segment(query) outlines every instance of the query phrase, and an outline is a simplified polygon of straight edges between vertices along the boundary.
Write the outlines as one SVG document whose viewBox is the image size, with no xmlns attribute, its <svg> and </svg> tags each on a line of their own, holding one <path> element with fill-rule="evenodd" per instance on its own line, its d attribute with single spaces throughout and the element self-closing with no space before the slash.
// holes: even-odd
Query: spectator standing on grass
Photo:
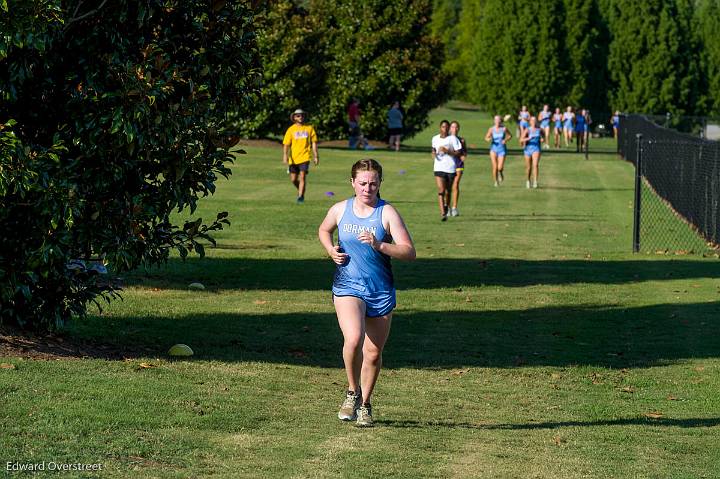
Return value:
<svg viewBox="0 0 720 479">
<path fill-rule="evenodd" d="M 361 118 L 360 102 L 357 98 L 353 98 L 348 106 L 347 112 L 348 116 L 349 138 L 349 149 L 355 149 L 358 147 L 369 150 L 367 141 L 363 135 L 360 122 Z"/>
<path fill-rule="evenodd" d="M 379 190 L 382 180 L 382 168 L 376 160 L 362 159 L 352 166 L 350 179 L 355 196 L 331 206 L 318 231 L 319 240 L 336 266 L 332 289 L 333 301 L 344 342 L 342 352 L 348 384 L 344 400 L 338 413 L 338 419 L 345 421 L 355 421 L 358 427 L 373 427 L 371 399 L 382 365 L 382 353 L 389 334 L 393 311 L 396 305 L 396 294 L 391 267 L 391 258 L 408 261 L 415 260 L 416 252 L 412 240 L 402 218 L 394 207 L 379 197 Z M 333 232 L 338 230 L 338 243 L 333 245 Z"/>
<path fill-rule="evenodd" d="M 290 180 L 297 189 L 298 196 L 296 202 L 300 204 L 304 203 L 304 198 L 306 187 L 306 177 L 309 172 L 310 155 L 312 150 L 315 165 L 319 165 L 319 158 L 317 146 L 317 136 L 314 128 L 310 125 L 305 124 L 306 112 L 301 109 L 296 109 L 290 116 L 293 123 L 286 132 L 283 141 L 283 163 L 288 165 L 288 172 L 290 175 Z"/>
<path fill-rule="evenodd" d="M 388 111 L 387 115 L 388 121 L 389 136 L 388 143 L 388 148 L 395 149 L 395 151 L 399 151 L 401 138 L 403 131 L 403 113 L 401 110 L 399 101 L 395 101 L 392 106 Z"/>
</svg>

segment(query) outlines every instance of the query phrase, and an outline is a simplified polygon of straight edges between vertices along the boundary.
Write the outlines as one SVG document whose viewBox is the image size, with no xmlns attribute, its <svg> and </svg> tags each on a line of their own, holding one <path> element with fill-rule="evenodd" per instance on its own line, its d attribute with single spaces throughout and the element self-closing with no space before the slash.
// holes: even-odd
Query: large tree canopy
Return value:
<svg viewBox="0 0 720 479">
<path fill-rule="evenodd" d="M 406 0 L 390 2 L 378 0 L 359 2 L 351 0 L 310 0 L 306 2 L 287 0 L 272 0 L 268 5 L 258 38 L 264 70 L 263 94 L 261 101 L 245 114 L 241 123 L 246 134 L 253 136 L 283 133 L 289 124 L 288 113 L 299 106 L 309 112 L 311 121 L 324 139 L 343 138 L 347 135 L 346 108 L 351 98 L 356 97 L 362 102 L 364 132 L 371 137 L 383 138 L 387 132 L 386 112 L 394 100 L 400 101 L 405 111 L 406 134 L 412 135 L 426 126 L 428 112 L 448 97 L 448 75 L 443 73 L 443 45 L 429 32 L 430 0 Z"/>
<path fill-rule="evenodd" d="M 0 202 L 0 321 L 44 327 L 57 326 L 73 314 L 84 314 L 87 303 L 113 291 L 114 285 L 98 276 L 99 261 L 118 271 L 164 261 L 173 247 L 184 257 L 191 249 L 203 254 L 201 239 L 211 240 L 207 233 L 227 222 L 223 213 L 206 225 L 199 219 L 186 222 L 181 228 L 171 224 L 171 213 L 188 209 L 192 214 L 200 197 L 213 193 L 217 179 L 230 175 L 228 148 L 237 136 L 227 129 L 227 114 L 240 108 L 257 90 L 259 75 L 251 6 L 241 2 L 194 0 L 123 0 L 96 2 L 49 0 L 2 0 L 0 22 Z"/>
</svg>

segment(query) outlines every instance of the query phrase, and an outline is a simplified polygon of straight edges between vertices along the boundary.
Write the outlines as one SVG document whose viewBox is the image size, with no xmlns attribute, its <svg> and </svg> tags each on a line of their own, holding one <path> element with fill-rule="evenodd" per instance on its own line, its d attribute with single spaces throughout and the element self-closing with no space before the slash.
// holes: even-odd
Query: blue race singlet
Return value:
<svg viewBox="0 0 720 479">
<path fill-rule="evenodd" d="M 539 115 L 540 124 L 541 128 L 546 128 L 550 126 L 550 118 L 552 114 L 550 111 L 541 111 Z"/>
<path fill-rule="evenodd" d="M 585 132 L 586 130 L 586 120 L 584 116 L 582 115 L 577 115 L 576 118 L 576 132 Z"/>
<path fill-rule="evenodd" d="M 541 129 L 529 127 L 528 130 L 528 140 L 524 149 L 524 156 L 530 156 L 534 153 L 540 151 L 541 139 Z"/>
<path fill-rule="evenodd" d="M 492 136 L 491 151 L 496 153 L 500 156 L 506 156 L 506 145 L 502 143 L 503 139 L 505 138 L 506 132 L 505 127 L 496 128 L 494 126 L 492 129 Z"/>
<path fill-rule="evenodd" d="M 377 204 L 371 215 L 362 219 L 353 213 L 353 203 L 355 198 L 351 197 L 347 201 L 346 207 L 338 226 L 338 241 L 341 251 L 349 255 L 348 260 L 342 265 L 337 265 L 333 283 L 333 292 L 336 296 L 351 295 L 356 295 L 360 297 L 377 293 L 394 293 L 394 285 L 390 257 L 383 254 L 357 239 L 358 234 L 366 230 L 372 232 L 378 241 L 388 241 L 389 237 L 382 223 L 382 210 L 386 202 L 379 198 Z"/>
</svg>

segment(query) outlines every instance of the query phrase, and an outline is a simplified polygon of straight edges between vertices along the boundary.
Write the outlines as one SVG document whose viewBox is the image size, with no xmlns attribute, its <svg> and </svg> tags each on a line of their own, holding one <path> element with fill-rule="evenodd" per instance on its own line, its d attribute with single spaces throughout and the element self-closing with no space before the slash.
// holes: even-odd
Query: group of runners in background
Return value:
<svg viewBox="0 0 720 479">
<path fill-rule="evenodd" d="M 560 148 L 562 143 L 568 148 L 575 138 L 578 151 L 582 151 L 587 145 L 592 121 L 589 110 L 582 109 L 575 113 L 569 105 L 563 113 L 558 107 L 552 112 L 548 104 L 536 116 L 530 113 L 526 106 L 522 106 L 517 116 L 517 128 L 515 133 L 522 148 L 525 162 L 525 186 L 529 189 L 539 188 L 539 164 L 542 150 L 550 148 L 551 137 L 555 148 Z M 463 174 L 467 151 L 465 140 L 460 136 L 460 124 L 456 121 L 441 120 L 438 134 L 432 138 L 432 150 L 433 168 L 442 222 L 449 217 L 459 216 L 458 204 L 460 196 L 460 185 Z M 297 202 L 304 203 L 305 186 L 311 158 L 318 164 L 317 136 L 313 127 L 305 123 L 306 113 L 299 108 L 291 114 L 292 125 L 287 131 L 283 141 L 283 162 L 287 165 L 290 178 L 298 193 Z M 504 169 L 508 142 L 514 137 L 505 123 L 512 119 L 511 115 L 502 116 L 496 115 L 484 138 L 490 145 L 489 153 L 493 186 L 498 187 L 504 182 Z M 390 148 L 399 149 L 400 133 L 399 128 L 391 131 Z M 619 124 L 619 112 L 610 118 L 616 138 Z M 396 101 L 389 113 L 400 109 Z M 398 115 L 397 122 L 402 122 L 402 116 Z M 357 108 L 358 102 L 354 99 L 353 106 Z"/>
<path fill-rule="evenodd" d="M 538 188 L 539 164 L 542 150 L 550 148 L 551 138 L 555 148 L 561 148 L 563 141 L 565 147 L 570 147 L 575 139 L 578 152 L 585 151 L 588 143 L 592 121 L 589 109 L 581 109 L 576 113 L 569 105 L 563 113 L 560 108 L 555 108 L 554 113 L 546 103 L 536 117 L 523 105 L 518 113 L 516 135 L 522 148 L 525 162 L 525 186 L 529 189 Z M 458 203 L 460 192 L 460 183 L 464 170 L 464 165 L 467 155 L 465 140 L 459 136 L 460 124 L 455 121 L 441 120 L 439 128 L 439 133 L 432 138 L 432 157 L 434 161 L 434 173 L 438 194 L 438 203 L 441 215 L 441 221 L 446 221 L 449 216 L 459 216 Z M 507 144 L 514 137 L 505 123 L 513 118 L 510 114 L 503 117 L 496 115 L 484 138 L 490 145 L 491 172 L 493 185 L 498 188 L 504 181 L 504 166 L 507 153 Z M 619 122 L 619 111 L 611 119 L 615 138 Z"/>
</svg>

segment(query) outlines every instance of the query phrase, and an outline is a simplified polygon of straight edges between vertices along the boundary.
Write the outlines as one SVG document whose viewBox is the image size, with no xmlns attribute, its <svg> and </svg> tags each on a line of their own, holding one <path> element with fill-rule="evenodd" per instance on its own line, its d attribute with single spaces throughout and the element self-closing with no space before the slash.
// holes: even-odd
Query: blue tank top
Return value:
<svg viewBox="0 0 720 479">
<path fill-rule="evenodd" d="M 493 127 L 492 134 L 492 146 L 498 147 L 503 146 L 502 141 L 505 137 L 505 127 L 501 127 L 496 129 L 497 128 Z"/>
<path fill-rule="evenodd" d="M 378 199 L 377 205 L 368 217 L 362 218 L 355 215 L 353 211 L 354 196 L 347 200 L 346 208 L 338 225 L 338 241 L 341 251 L 349 255 L 348 260 L 342 265 L 336 265 L 336 270 L 333 282 L 333 288 L 344 289 L 350 289 L 363 293 L 368 293 L 394 290 L 394 285 L 390 257 L 359 241 L 356 237 L 362 232 L 369 229 L 378 241 L 391 242 L 390 236 L 385 229 L 382 222 L 382 211 L 386 201 Z"/>
<path fill-rule="evenodd" d="M 583 129 L 585 126 L 585 117 L 582 115 L 577 115 L 576 118 L 576 128 L 579 129 Z"/>
<path fill-rule="evenodd" d="M 534 128 L 530 127 L 528 130 L 528 140 L 525 146 L 531 146 L 540 147 L 541 131 L 539 128 Z"/>
<path fill-rule="evenodd" d="M 552 114 L 550 111 L 544 112 L 546 111 L 541 111 L 539 115 L 539 119 L 540 121 L 544 121 L 549 120 Z"/>
</svg>

